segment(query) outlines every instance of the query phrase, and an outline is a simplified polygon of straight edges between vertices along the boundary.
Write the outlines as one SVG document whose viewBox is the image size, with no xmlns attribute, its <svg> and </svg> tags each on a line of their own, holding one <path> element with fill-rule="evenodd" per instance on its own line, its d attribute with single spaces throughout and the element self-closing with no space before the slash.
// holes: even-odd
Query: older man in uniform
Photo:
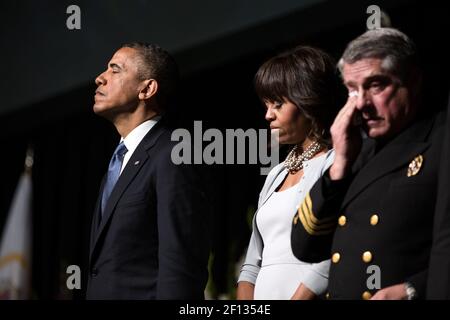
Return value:
<svg viewBox="0 0 450 320">
<path fill-rule="evenodd" d="M 292 235 L 292 248 L 296 256 L 303 261 L 315 262 L 331 256 L 328 297 L 332 299 L 412 299 L 425 297 L 428 262 L 432 240 L 433 219 L 443 127 L 441 116 L 431 115 L 426 109 L 426 100 L 421 99 L 421 75 L 418 65 L 416 47 L 406 35 L 395 29 L 383 28 L 368 31 L 351 42 L 347 47 L 338 65 L 345 85 L 349 92 L 348 101 L 336 118 L 331 130 L 335 152 L 335 161 L 323 177 L 314 186 L 294 216 Z M 361 129 L 368 135 L 366 140 L 361 137 Z"/>
</svg>

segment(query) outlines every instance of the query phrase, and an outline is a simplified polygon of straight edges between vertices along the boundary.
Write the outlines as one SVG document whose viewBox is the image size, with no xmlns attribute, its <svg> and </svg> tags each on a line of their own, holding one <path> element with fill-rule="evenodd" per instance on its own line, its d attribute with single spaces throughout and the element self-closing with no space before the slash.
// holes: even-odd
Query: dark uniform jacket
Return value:
<svg viewBox="0 0 450 320">
<path fill-rule="evenodd" d="M 427 298 L 432 299 L 450 299 L 450 99 L 447 114 L 447 118 L 445 140 L 443 147 L 439 176 L 438 199 L 437 198 L 434 228 L 434 240 L 431 253 L 427 291 Z"/>
<path fill-rule="evenodd" d="M 101 192 L 95 209 L 92 226 L 90 246 L 89 273 L 86 297 L 92 299 L 204 299 L 204 291 L 208 277 L 207 266 L 209 255 L 209 237 L 211 210 L 206 192 L 207 187 L 197 171 L 200 166 L 188 165 L 175 165 L 171 159 L 171 151 L 176 143 L 171 141 L 171 130 L 166 126 L 163 118 L 149 131 L 135 150 L 119 178 L 108 200 L 101 221 L 100 214 Z"/>
<path fill-rule="evenodd" d="M 378 289 L 409 281 L 418 292 L 419 297 L 424 297 L 425 292 L 428 262 L 432 240 L 433 219 L 437 188 L 437 182 L 443 127 L 441 115 L 416 121 L 381 148 L 371 139 L 365 139 L 362 150 L 354 166 L 352 175 L 341 181 L 331 181 L 328 172 L 315 184 L 295 215 L 291 237 L 293 253 L 301 260 L 311 262 L 321 261 L 329 256 L 332 260 L 330 269 L 328 297 L 334 299 L 369 299 Z"/>
</svg>

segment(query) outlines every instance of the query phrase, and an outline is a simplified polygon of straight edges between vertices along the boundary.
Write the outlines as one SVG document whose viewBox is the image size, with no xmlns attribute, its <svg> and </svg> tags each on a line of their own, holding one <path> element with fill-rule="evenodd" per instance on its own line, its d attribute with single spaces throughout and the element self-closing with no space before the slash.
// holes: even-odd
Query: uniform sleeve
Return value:
<svg viewBox="0 0 450 320">
<path fill-rule="evenodd" d="M 431 251 L 426 294 L 428 299 L 450 299 L 450 191 L 450 168 L 449 164 L 450 160 L 450 101 L 447 111 L 446 133 L 442 151 L 442 156 L 440 164 L 438 191 L 435 213 L 433 235 L 433 243 Z"/>
<path fill-rule="evenodd" d="M 332 181 L 327 170 L 321 178 L 317 181 L 299 206 L 294 216 L 291 237 L 292 250 L 294 254 L 299 260 L 307 262 L 319 262 L 328 259 L 330 255 L 332 240 L 337 223 L 337 218 L 339 214 L 339 209 L 345 194 L 351 181 L 351 177 L 336 181 Z"/>
<path fill-rule="evenodd" d="M 428 269 L 426 269 L 414 275 L 407 279 L 407 282 L 410 282 L 412 286 L 416 290 L 418 299 L 424 299 L 426 294 L 425 292 L 426 290 L 426 285 L 427 279 Z"/>
</svg>

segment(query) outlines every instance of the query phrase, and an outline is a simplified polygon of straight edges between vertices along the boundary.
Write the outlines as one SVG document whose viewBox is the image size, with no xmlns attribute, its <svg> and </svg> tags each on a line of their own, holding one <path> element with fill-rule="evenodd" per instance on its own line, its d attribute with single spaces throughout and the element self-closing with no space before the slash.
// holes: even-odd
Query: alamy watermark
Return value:
<svg viewBox="0 0 450 320">
<path fill-rule="evenodd" d="M 66 281 L 66 287 L 70 290 L 77 289 L 81 289 L 81 270 L 79 266 L 77 265 L 69 265 L 66 269 L 66 273 L 69 274 L 69 275 Z"/>
<path fill-rule="evenodd" d="M 369 265 L 367 268 L 366 273 L 370 275 L 367 279 L 366 284 L 368 289 L 371 290 L 377 289 L 377 290 L 381 289 L 381 270 L 379 266 L 377 265 Z"/>
<path fill-rule="evenodd" d="M 77 5 L 71 5 L 66 8 L 66 13 L 71 15 L 67 18 L 66 23 L 66 27 L 70 30 L 75 30 L 73 29 L 80 30 L 81 28 L 81 10 L 79 6 Z"/>
<path fill-rule="evenodd" d="M 370 30 L 377 29 L 381 27 L 381 10 L 379 6 L 375 5 L 369 5 L 366 11 L 367 14 L 371 14 L 368 18 L 366 22 L 366 26 L 368 30 Z"/>
<path fill-rule="evenodd" d="M 187 129 L 179 128 L 172 132 L 171 140 L 179 142 L 172 150 L 171 155 L 172 162 L 177 165 L 182 164 L 258 164 L 258 159 L 260 164 L 266 166 L 260 169 L 260 175 L 267 175 L 272 168 L 279 163 L 279 154 L 278 131 L 270 133 L 268 129 L 261 129 L 257 130 L 252 128 L 246 130 L 240 129 L 226 129 L 224 134 L 219 129 L 211 128 L 203 132 L 202 121 L 194 121 L 193 138 Z M 210 143 L 203 148 L 204 142 Z"/>
<path fill-rule="evenodd" d="M 371 5 L 367 7 L 366 12 L 366 13 L 371 15 L 366 19 L 366 26 L 368 30 L 371 30 L 380 28 L 385 27 L 389 27 L 391 26 L 391 22 L 390 18 L 386 12 L 382 11 L 380 7 L 377 5 Z"/>
</svg>

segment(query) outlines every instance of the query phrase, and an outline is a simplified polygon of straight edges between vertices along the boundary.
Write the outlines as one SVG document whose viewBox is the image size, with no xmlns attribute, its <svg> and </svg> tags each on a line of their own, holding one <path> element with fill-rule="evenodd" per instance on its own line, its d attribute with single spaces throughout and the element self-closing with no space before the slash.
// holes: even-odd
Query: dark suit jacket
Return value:
<svg viewBox="0 0 450 320">
<path fill-rule="evenodd" d="M 447 113 L 447 118 L 445 140 L 443 147 L 440 172 L 439 173 L 439 183 L 434 226 L 434 239 L 431 254 L 429 269 L 429 274 L 427 290 L 427 298 L 432 299 L 450 299 L 450 190 L 450 102 L 450 98 Z"/>
<path fill-rule="evenodd" d="M 302 219 L 294 219 L 292 234 L 292 246 L 294 254 L 301 260 L 313 262 L 332 257 L 329 279 L 329 297 L 336 299 L 355 299 L 368 298 L 376 292 L 376 288 L 369 288 L 367 280 L 375 272 L 367 268 L 371 265 L 379 266 L 380 288 L 408 281 L 415 287 L 421 298 L 425 296 L 427 269 L 432 237 L 432 228 L 437 188 L 437 181 L 442 140 L 443 122 L 440 116 L 416 121 L 386 145 L 377 151 L 376 143 L 370 139 L 364 141 L 362 151 L 354 167 L 354 174 L 345 180 L 335 182 L 330 180 L 328 171 L 311 189 L 308 206 L 303 208 Z M 420 170 L 412 170 L 417 174 L 408 176 L 408 168 L 415 165 Z M 420 167 L 420 155 L 423 160 Z"/>
<path fill-rule="evenodd" d="M 107 203 L 103 217 L 100 222 L 100 208 L 101 190 L 94 214 L 91 230 L 89 272 L 86 299 L 203 299 L 205 286 L 208 278 L 207 265 L 209 253 L 210 207 L 205 184 L 198 172 L 199 166 L 189 165 L 174 165 L 171 160 L 171 150 L 176 143 L 171 141 L 171 130 L 167 127 L 163 117 L 146 135 L 133 153 L 116 184 Z"/>
</svg>

